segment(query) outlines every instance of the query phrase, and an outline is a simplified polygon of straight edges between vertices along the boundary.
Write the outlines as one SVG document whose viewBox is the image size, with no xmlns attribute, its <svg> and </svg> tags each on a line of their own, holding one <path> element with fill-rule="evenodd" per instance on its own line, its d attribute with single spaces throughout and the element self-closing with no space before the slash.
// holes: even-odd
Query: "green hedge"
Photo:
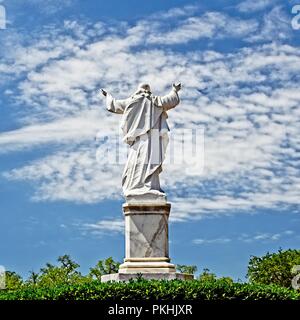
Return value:
<svg viewBox="0 0 300 320">
<path fill-rule="evenodd" d="M 132 281 L 128 283 L 101 283 L 97 281 L 75 285 L 65 285 L 47 288 L 42 288 L 26 287 L 21 290 L 11 291 L 0 290 L 0 300 L 112 300 L 125 300 L 129 299 L 138 300 L 235 300 L 296 300 L 300 299 L 300 294 L 295 291 L 273 285 L 260 285 L 241 283 L 229 283 L 223 280 L 207 281 L 198 281 L 200 280 L 186 281 L 175 280 L 169 281 L 163 281 L 153 280 L 149 281 L 141 279 L 137 281 Z"/>
</svg>

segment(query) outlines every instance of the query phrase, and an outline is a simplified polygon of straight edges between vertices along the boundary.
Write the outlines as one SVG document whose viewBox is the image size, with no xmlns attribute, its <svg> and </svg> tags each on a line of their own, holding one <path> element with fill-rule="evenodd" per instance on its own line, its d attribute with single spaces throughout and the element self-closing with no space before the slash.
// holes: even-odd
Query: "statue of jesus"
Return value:
<svg viewBox="0 0 300 320">
<path fill-rule="evenodd" d="M 160 186 L 159 175 L 162 170 L 162 164 L 164 160 L 168 141 L 168 134 L 169 128 L 167 122 L 167 111 L 177 106 L 180 102 L 178 92 L 181 88 L 181 83 L 173 84 L 172 89 L 169 94 L 162 96 L 156 96 L 152 94 L 149 84 L 141 83 L 134 94 L 128 98 L 123 100 L 117 100 L 110 94 L 103 89 L 101 89 L 102 94 L 106 97 L 106 106 L 108 111 L 118 114 L 122 114 L 121 128 L 124 136 L 124 142 L 130 146 L 129 154 L 122 178 L 122 186 L 124 195 L 128 203 L 133 202 L 137 202 L 141 203 L 148 202 L 166 202 L 166 195 Z"/>
</svg>

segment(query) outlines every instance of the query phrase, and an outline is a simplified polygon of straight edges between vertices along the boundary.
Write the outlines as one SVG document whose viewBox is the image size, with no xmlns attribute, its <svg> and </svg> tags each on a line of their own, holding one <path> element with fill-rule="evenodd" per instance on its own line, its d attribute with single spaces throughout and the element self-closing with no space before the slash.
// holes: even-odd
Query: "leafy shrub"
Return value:
<svg viewBox="0 0 300 320">
<path fill-rule="evenodd" d="M 5 275 L 6 287 L 8 290 L 15 290 L 20 289 L 22 288 L 24 284 L 21 276 L 19 275 L 15 272 L 9 271 L 5 271 Z"/>
<path fill-rule="evenodd" d="M 176 264 L 176 270 L 181 273 L 190 274 L 195 274 L 195 273 L 197 270 L 197 266 L 193 265 L 182 265 L 178 264 L 177 266 Z"/>
<path fill-rule="evenodd" d="M 64 284 L 77 284 L 81 282 L 86 282 L 87 278 L 81 275 L 81 274 L 77 269 L 79 268 L 79 264 L 72 260 L 69 255 L 64 255 L 57 258 L 58 263 L 59 261 L 59 265 L 53 265 L 47 262 L 45 267 L 41 268 L 39 273 L 35 273 L 34 271 L 30 271 L 30 275 L 27 281 L 27 284 L 36 287 L 51 287 Z"/>
<path fill-rule="evenodd" d="M 100 275 L 117 272 L 120 264 L 111 258 L 99 261 L 95 267 L 90 269 L 90 273 L 84 277 L 78 270 L 79 266 L 67 254 L 58 258 L 59 265 L 53 265 L 49 263 L 37 273 L 31 271 L 29 278 L 25 281 L 15 272 L 6 271 L 7 286 L 5 290 L 0 290 L 0 300 L 110 300 L 199 300 L 300 300 L 300 292 L 289 289 L 292 276 L 291 269 L 294 265 L 300 264 L 299 257 L 300 250 L 290 250 L 284 251 L 280 250 L 276 254 L 268 254 L 262 258 L 252 257 L 249 264 L 248 275 L 251 283 L 234 283 L 232 279 L 228 277 L 218 278 L 206 268 L 197 280 L 189 281 L 172 280 L 174 281 L 145 280 L 141 276 L 138 280 L 127 283 L 120 282 L 100 283 Z M 192 273 L 196 271 L 195 266 L 188 266 L 182 265 L 177 267 L 183 272 Z"/>
<path fill-rule="evenodd" d="M 63 285 L 51 287 L 36 287 L 28 285 L 25 289 L 11 291 L 7 290 L 0 292 L 0 300 L 103 300 L 151 300 L 243 300 L 291 300 L 300 299 L 300 294 L 295 291 L 273 285 L 266 285 L 239 283 L 231 283 L 224 279 L 216 279 L 212 281 L 199 281 L 201 280 L 186 281 L 174 280 L 170 281 L 148 280 L 141 279 L 136 281 L 131 281 L 127 283 L 120 282 L 102 283 L 96 280 L 84 283 Z"/>
<path fill-rule="evenodd" d="M 120 264 L 119 262 L 114 261 L 112 257 L 110 257 L 104 260 L 99 260 L 94 268 L 90 268 L 90 271 L 89 276 L 96 279 L 100 281 L 101 280 L 101 276 L 104 275 L 108 274 L 117 273 L 119 268 Z"/>
<path fill-rule="evenodd" d="M 233 284 L 233 279 L 229 277 L 222 277 L 218 279 L 216 275 L 213 273 L 211 273 L 209 269 L 205 268 L 201 274 L 200 274 L 198 278 L 199 280 L 204 282 L 207 281 L 212 282 L 216 281 L 220 281 L 227 282 L 229 284 Z"/>
<path fill-rule="evenodd" d="M 248 269 L 247 275 L 251 283 L 266 284 L 275 284 L 284 287 L 288 288 L 292 288 L 292 280 L 294 276 L 292 270 L 295 265 L 300 265 L 300 250 L 294 250 L 290 249 L 284 251 L 280 249 L 277 253 L 268 253 L 262 257 L 258 257 L 254 256 L 250 259 Z"/>
</svg>

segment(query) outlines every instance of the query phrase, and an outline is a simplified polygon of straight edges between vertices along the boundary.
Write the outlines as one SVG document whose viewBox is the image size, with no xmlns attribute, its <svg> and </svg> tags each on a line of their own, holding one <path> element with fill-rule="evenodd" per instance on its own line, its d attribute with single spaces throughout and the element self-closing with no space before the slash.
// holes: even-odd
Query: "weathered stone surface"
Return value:
<svg viewBox="0 0 300 320">
<path fill-rule="evenodd" d="M 183 280 L 192 280 L 194 279 L 193 275 L 187 274 L 182 274 L 173 272 L 171 273 L 134 273 L 128 274 L 124 273 L 120 273 L 105 275 L 102 276 L 101 279 L 102 282 L 114 281 L 118 282 L 122 281 L 126 282 L 132 279 L 137 279 L 141 277 L 148 280 L 172 280 L 176 279 Z"/>
<path fill-rule="evenodd" d="M 150 89 L 150 85 L 146 83 L 141 83 L 136 92 L 127 99 L 118 100 L 102 88 L 101 93 L 106 97 L 106 106 L 108 111 L 123 115 L 121 127 L 124 135 L 124 140 L 130 147 L 127 162 L 123 173 L 122 182 L 123 192 L 127 202 L 122 206 L 125 218 L 125 240 L 126 246 L 124 263 L 120 265 L 119 273 L 102 277 L 103 281 L 115 280 L 120 281 L 126 281 L 141 274 L 148 279 L 187 279 L 193 276 L 177 274 L 175 265 L 170 262 L 169 254 L 168 221 L 171 205 L 167 202 L 167 198 L 160 186 L 159 176 L 165 156 L 168 143 L 168 135 L 167 112 L 178 105 L 180 101 L 178 93 L 181 89 L 181 83 L 173 84 L 169 94 L 162 96 L 154 96 Z"/>
<path fill-rule="evenodd" d="M 128 281 L 131 279 L 135 279 L 141 276 L 145 279 L 159 279 L 172 280 L 174 279 L 189 280 L 193 279 L 193 275 L 183 274 L 176 273 L 176 269 L 174 264 L 170 263 L 169 252 L 168 227 L 168 219 L 171 207 L 169 203 L 161 204 L 163 203 L 152 202 L 154 203 L 127 204 L 122 205 L 125 218 L 125 244 L 126 246 L 124 263 L 120 265 L 119 273 L 115 274 L 105 275 L 101 277 L 101 281 Z"/>
<path fill-rule="evenodd" d="M 124 263 L 120 267 L 120 272 L 125 273 L 135 273 L 139 272 L 146 273 L 164 273 L 175 272 L 175 266 L 170 263 L 168 237 L 168 219 L 171 206 L 169 203 L 164 204 L 160 204 L 156 203 L 132 204 L 127 203 L 123 205 L 123 210 L 125 218 L 125 242 L 126 246 Z"/>
<path fill-rule="evenodd" d="M 180 102 L 178 93 L 181 89 L 181 83 L 173 84 L 171 90 L 167 95 L 159 96 L 153 95 L 150 89 L 150 85 L 146 83 L 142 83 L 134 93 L 126 99 L 116 99 L 109 93 L 103 89 L 101 91 L 106 98 L 106 106 L 108 111 L 118 114 L 122 114 L 121 128 L 124 136 L 123 141 L 130 146 L 126 165 L 123 172 L 122 181 L 123 194 L 128 203 L 143 202 L 151 202 L 156 201 L 166 203 L 166 194 L 161 190 L 159 175 L 162 171 L 162 166 L 165 156 L 169 140 L 168 135 L 169 127 L 167 123 L 167 112 L 177 106 Z"/>
</svg>

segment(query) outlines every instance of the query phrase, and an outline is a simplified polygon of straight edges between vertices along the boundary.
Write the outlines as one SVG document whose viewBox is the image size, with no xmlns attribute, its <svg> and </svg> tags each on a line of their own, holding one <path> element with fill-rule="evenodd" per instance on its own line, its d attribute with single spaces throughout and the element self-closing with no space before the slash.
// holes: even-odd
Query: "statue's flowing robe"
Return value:
<svg viewBox="0 0 300 320">
<path fill-rule="evenodd" d="M 121 125 L 124 136 L 124 141 L 130 145 L 130 149 L 127 161 L 122 178 L 122 186 L 125 197 L 149 194 L 164 194 L 160 187 L 159 175 L 162 170 L 162 164 L 164 160 L 168 141 L 168 134 L 169 128 L 167 122 L 167 111 L 179 104 L 179 98 L 177 93 L 174 88 L 167 96 L 154 96 L 145 90 L 141 89 L 128 99 L 120 100 L 116 100 L 108 93 L 106 101 L 108 111 L 123 115 Z"/>
</svg>

